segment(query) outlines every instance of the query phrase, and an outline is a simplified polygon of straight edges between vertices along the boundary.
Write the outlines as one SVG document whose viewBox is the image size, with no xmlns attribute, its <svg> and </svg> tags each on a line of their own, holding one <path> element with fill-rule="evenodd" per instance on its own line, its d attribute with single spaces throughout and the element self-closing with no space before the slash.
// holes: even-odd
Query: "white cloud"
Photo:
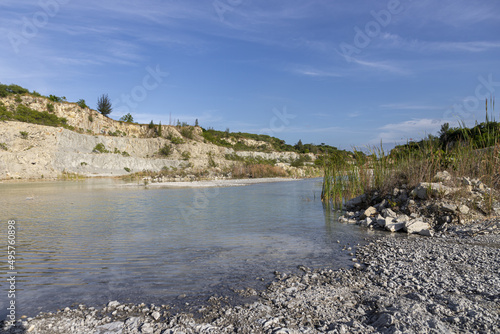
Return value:
<svg viewBox="0 0 500 334">
<path fill-rule="evenodd" d="M 376 145 L 381 141 L 384 143 L 404 143 L 408 140 L 418 140 L 423 138 L 430 134 L 435 135 L 439 130 L 444 121 L 437 119 L 432 119 L 425 118 L 421 119 L 415 119 L 397 123 L 390 123 L 378 128 L 379 133 L 374 138 L 370 140 L 370 144 Z"/>
</svg>

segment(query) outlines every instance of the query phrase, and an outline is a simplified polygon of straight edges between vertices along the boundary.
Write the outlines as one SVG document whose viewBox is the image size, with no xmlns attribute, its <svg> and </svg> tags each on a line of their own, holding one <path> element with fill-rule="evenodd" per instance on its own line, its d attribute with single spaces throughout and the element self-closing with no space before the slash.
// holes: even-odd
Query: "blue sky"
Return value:
<svg viewBox="0 0 500 334">
<path fill-rule="evenodd" d="M 500 1 L 426 0 L 351 1 L 241 0 L 148 0 L 138 1 L 120 0 L 43 0 L 39 1 L 3 0 L 0 4 L 0 54 L 0 82 L 18 84 L 46 95 L 66 96 L 69 102 L 83 99 L 94 109 L 100 94 L 107 93 L 115 106 L 111 117 L 117 119 L 129 111 L 137 122 L 169 124 L 170 119 L 193 124 L 196 118 L 204 128 L 270 134 L 294 144 L 300 139 L 305 143 L 324 143 L 346 149 L 381 144 L 389 146 L 437 133 L 444 121 L 456 126 L 459 119 L 467 122 L 482 121 L 485 114 L 484 97 L 500 94 Z"/>
</svg>

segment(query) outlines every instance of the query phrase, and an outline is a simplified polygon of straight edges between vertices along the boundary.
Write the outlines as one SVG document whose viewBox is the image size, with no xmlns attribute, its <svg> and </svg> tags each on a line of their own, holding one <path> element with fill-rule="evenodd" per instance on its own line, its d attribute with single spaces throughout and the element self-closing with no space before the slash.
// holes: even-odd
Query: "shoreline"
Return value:
<svg viewBox="0 0 500 334">
<path fill-rule="evenodd" d="M 353 255 L 353 268 L 335 270 L 321 269 L 313 270 L 299 265 L 302 274 L 295 274 L 275 272 L 275 280 L 263 291 L 248 289 L 236 292 L 243 297 L 255 296 L 256 301 L 243 304 L 231 304 L 229 299 L 224 296 L 211 296 L 206 300 L 206 304 L 190 312 L 177 312 L 169 305 L 123 304 L 114 300 L 99 309 L 82 305 L 17 321 L 15 327 L 3 329 L 8 333 L 117 333 L 128 334 L 151 333 L 231 333 L 235 332 L 276 333 L 379 333 L 416 333 L 493 332 L 498 331 L 500 299 L 500 261 L 500 221 L 495 221 L 495 227 L 492 232 L 474 236 L 475 224 L 457 227 L 444 232 L 438 232 L 434 238 L 412 235 L 402 238 L 395 238 L 390 235 L 370 239 L 368 244 L 359 247 Z"/>
<path fill-rule="evenodd" d="M 147 185 L 142 184 L 138 183 L 127 183 L 119 186 L 126 187 L 155 187 L 178 188 L 195 188 L 218 187 L 222 187 L 245 186 L 255 184 L 268 183 L 297 181 L 304 180 L 304 178 L 281 178 L 283 177 L 272 178 L 266 177 L 268 178 L 258 178 L 236 179 L 217 179 L 193 181 L 173 181 L 155 182 L 147 183 Z"/>
</svg>

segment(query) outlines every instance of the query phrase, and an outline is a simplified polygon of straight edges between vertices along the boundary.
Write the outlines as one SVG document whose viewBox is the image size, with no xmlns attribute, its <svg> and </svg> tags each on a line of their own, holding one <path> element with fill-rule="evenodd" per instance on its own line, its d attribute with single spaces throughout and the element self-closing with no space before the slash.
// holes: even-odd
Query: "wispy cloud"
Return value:
<svg viewBox="0 0 500 334">
<path fill-rule="evenodd" d="M 422 105 L 414 104 L 397 103 L 393 103 L 395 104 L 386 104 L 380 105 L 380 108 L 392 110 L 442 110 L 445 108 L 441 106 Z"/>
<path fill-rule="evenodd" d="M 384 61 L 365 61 L 357 59 L 353 59 L 353 62 L 364 67 L 380 71 L 388 72 L 396 74 L 404 75 L 408 75 L 412 72 L 408 70 L 394 64 Z"/>
<path fill-rule="evenodd" d="M 424 119 L 414 119 L 398 123 L 393 123 L 387 124 L 379 128 L 379 132 L 376 137 L 370 140 L 370 144 L 376 145 L 381 141 L 387 143 L 402 143 L 408 140 L 417 140 L 422 138 L 429 134 L 433 134 L 437 133 L 443 121 L 436 119 L 422 118 Z"/>
<path fill-rule="evenodd" d="M 304 76 L 313 77 L 342 77 L 343 75 L 337 72 L 333 71 L 326 70 L 313 68 L 304 66 L 297 66 L 290 69 L 290 72 L 300 75 Z"/>
</svg>

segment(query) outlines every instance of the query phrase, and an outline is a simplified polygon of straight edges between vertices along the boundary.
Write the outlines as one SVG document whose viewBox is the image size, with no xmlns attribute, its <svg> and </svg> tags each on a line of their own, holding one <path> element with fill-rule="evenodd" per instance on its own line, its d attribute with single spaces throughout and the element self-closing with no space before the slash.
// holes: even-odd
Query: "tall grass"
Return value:
<svg viewBox="0 0 500 334">
<path fill-rule="evenodd" d="M 459 140 L 444 143 L 437 137 L 431 136 L 417 143 L 411 142 L 395 148 L 387 155 L 382 146 L 370 148 L 367 155 L 355 150 L 350 156 L 332 155 L 325 159 L 322 198 L 325 203 L 330 203 L 339 208 L 344 201 L 364 193 L 371 194 L 377 192 L 380 197 L 391 193 L 395 187 L 405 186 L 410 189 L 416 186 L 421 182 L 432 182 L 437 172 L 446 170 L 455 177 L 468 177 L 478 179 L 492 189 L 500 190 L 500 124 L 488 117 L 488 103 L 486 121 L 471 128 L 466 127 L 465 123 L 461 122 L 459 127 L 448 131 L 460 132 Z M 490 111 L 494 109 L 494 100 L 490 99 Z M 490 192 L 490 200 L 494 197 Z"/>
</svg>

